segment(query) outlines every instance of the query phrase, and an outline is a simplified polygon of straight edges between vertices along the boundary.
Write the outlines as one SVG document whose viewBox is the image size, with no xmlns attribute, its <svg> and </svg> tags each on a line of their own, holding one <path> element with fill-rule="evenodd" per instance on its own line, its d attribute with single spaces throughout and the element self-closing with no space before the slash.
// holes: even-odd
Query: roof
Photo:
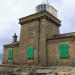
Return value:
<svg viewBox="0 0 75 75">
<path fill-rule="evenodd" d="M 42 12 L 38 12 L 34 14 L 24 17 L 19 19 L 19 23 L 22 25 L 26 23 L 27 23 L 37 20 L 45 18 L 46 19 L 53 23 L 55 23 L 55 25 L 60 26 L 61 25 L 61 21 L 57 18 L 51 14 L 47 11 L 40 11 Z"/>
<path fill-rule="evenodd" d="M 52 37 L 48 37 L 47 40 L 58 39 L 59 38 L 63 38 L 70 37 L 68 38 L 73 37 L 75 37 L 75 32 L 71 32 L 73 33 L 65 33 L 65 34 L 53 35 Z"/>
<path fill-rule="evenodd" d="M 15 42 L 13 42 L 5 45 L 3 46 L 7 48 L 8 47 L 18 47 L 19 45 L 19 41 Z"/>
</svg>

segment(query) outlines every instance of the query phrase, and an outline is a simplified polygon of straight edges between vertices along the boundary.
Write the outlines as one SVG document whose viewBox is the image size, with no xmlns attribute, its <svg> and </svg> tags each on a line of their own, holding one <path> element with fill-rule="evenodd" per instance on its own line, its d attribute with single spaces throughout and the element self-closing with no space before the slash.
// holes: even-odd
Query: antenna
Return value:
<svg viewBox="0 0 75 75">
<path fill-rule="evenodd" d="M 42 0 L 43 5 L 44 3 L 49 4 L 49 0 Z"/>
<path fill-rule="evenodd" d="M 46 3 L 45 2 L 45 0 L 42 0 L 42 4 Z"/>
<path fill-rule="evenodd" d="M 48 4 L 49 4 L 48 0 L 46 1 L 47 3 L 47 7 L 45 8 L 48 8 Z"/>
<path fill-rule="evenodd" d="M 48 4 L 48 0 L 47 0 L 47 4 Z"/>
</svg>

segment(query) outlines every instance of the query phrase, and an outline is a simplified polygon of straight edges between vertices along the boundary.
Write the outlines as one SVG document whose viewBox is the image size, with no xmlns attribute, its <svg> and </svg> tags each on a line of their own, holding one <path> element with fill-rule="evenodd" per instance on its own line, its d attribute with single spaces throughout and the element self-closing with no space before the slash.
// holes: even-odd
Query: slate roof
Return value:
<svg viewBox="0 0 75 75">
<path fill-rule="evenodd" d="M 55 35 L 52 36 L 47 38 L 47 40 L 49 40 L 61 38 L 65 38 L 70 37 L 68 38 L 73 37 L 75 37 L 75 32 L 70 32 L 72 33 L 67 33 L 63 34 Z"/>
</svg>

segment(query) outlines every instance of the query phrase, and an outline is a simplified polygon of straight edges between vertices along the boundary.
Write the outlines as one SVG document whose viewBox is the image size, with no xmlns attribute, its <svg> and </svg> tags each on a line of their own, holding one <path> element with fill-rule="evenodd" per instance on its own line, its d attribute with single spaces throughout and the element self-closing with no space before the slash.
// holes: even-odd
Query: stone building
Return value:
<svg viewBox="0 0 75 75">
<path fill-rule="evenodd" d="M 60 34 L 59 27 L 61 26 L 61 22 L 57 17 L 57 11 L 53 6 L 46 4 L 42 4 L 36 7 L 37 11 L 37 12 L 33 14 L 19 19 L 19 23 L 21 26 L 20 37 L 20 41 L 17 41 L 17 36 L 15 33 L 13 37 L 13 42 L 9 44 L 5 45 L 4 46 L 3 63 L 5 65 L 11 65 L 9 66 L 13 65 L 18 67 L 18 65 L 23 72 L 23 68 L 22 66 L 25 66 L 25 70 L 24 72 L 25 73 L 20 75 L 26 75 L 28 74 L 24 74 L 26 73 L 25 71 L 28 71 L 29 74 L 32 75 L 33 73 L 37 75 L 51 75 L 49 74 L 58 69 L 58 68 L 56 69 L 56 66 L 71 66 L 71 67 L 75 65 L 75 49 L 74 51 L 75 47 L 75 35 L 74 31 L 73 33 Z M 50 68 L 50 67 L 55 67 L 51 69 Z M 55 74 L 57 75 L 56 72 Z M 19 74 L 15 74 L 18 75 L 19 75 Z M 35 73 L 33 72 L 37 72 Z M 60 75 L 60 71 L 59 74 Z"/>
</svg>

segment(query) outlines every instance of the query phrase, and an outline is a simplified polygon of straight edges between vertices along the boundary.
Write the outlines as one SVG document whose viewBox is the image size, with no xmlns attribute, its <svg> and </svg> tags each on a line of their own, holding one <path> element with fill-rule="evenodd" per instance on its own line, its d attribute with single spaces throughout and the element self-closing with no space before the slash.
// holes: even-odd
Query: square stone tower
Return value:
<svg viewBox="0 0 75 75">
<path fill-rule="evenodd" d="M 49 36 L 49 38 L 52 37 L 54 35 L 58 35 L 59 33 L 59 28 L 61 24 L 60 20 L 57 19 L 57 18 L 47 11 L 42 11 L 38 12 L 34 14 L 30 15 L 26 17 L 21 18 L 20 17 L 19 22 L 21 26 L 20 40 L 19 47 L 19 58 L 20 64 L 29 65 L 48 65 L 47 60 L 48 60 L 47 57 L 47 46 L 46 41 Z"/>
</svg>

